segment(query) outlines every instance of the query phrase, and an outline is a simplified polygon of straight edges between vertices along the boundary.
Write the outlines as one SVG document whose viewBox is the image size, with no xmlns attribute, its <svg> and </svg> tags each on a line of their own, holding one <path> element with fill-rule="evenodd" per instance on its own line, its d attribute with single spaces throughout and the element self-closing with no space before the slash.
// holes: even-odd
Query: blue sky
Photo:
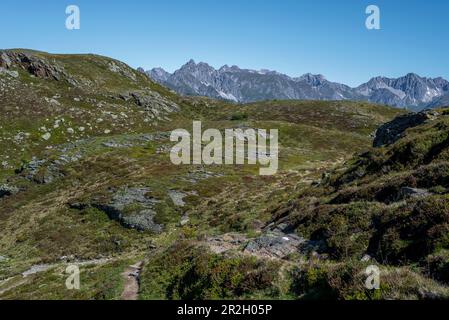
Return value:
<svg viewBox="0 0 449 320">
<path fill-rule="evenodd" d="M 191 58 L 197 61 L 204 61 L 216 67 L 226 64 L 255 69 L 272 69 L 294 76 L 308 72 L 324 74 L 328 79 L 355 86 L 377 75 L 396 77 L 412 72 L 431 77 L 442 76 L 449 79 L 449 25 L 447 17 L 449 13 L 449 0 L 316 0 L 312 1 L 294 0 L 128 0 L 74 0 L 70 1 L 56 0 L 37 1 L 33 0 L 2 0 L 0 26 L 0 48 L 28 48 L 57 53 L 96 53 L 119 59 L 135 67 L 141 66 L 148 69 L 159 65 L 172 72 Z M 70 31 L 65 28 L 65 7 L 71 4 L 79 5 L 81 12 L 81 30 Z M 366 30 L 365 25 L 365 8 L 371 4 L 379 5 L 381 12 L 381 30 Z"/>
</svg>

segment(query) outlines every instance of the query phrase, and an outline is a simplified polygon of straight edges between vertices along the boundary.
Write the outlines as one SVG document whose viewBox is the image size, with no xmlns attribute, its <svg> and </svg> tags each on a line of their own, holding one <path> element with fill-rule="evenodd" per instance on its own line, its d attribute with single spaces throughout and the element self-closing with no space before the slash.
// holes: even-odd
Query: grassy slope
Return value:
<svg viewBox="0 0 449 320">
<path fill-rule="evenodd" d="M 260 232 L 260 226 L 272 219 L 272 211 L 322 175 L 324 171 L 370 145 L 372 133 L 378 125 L 398 114 L 398 110 L 364 103 L 275 101 L 248 105 L 235 105 L 203 98 L 182 98 L 153 83 L 144 76 L 123 65 L 124 74 L 112 72 L 108 66 L 112 59 L 91 55 L 51 55 L 44 53 L 32 53 L 57 64 L 82 85 L 74 87 L 65 82 L 31 77 L 27 71 L 19 69 L 19 79 L 7 81 L 14 88 L 0 95 L 0 145 L 1 159 L 8 157 L 8 163 L 0 172 L 0 179 L 21 187 L 22 192 L 0 200 L 0 227 L 3 231 L 0 241 L 0 255 L 9 258 L 0 262 L 0 284 L 0 298 L 100 298 L 113 299 L 118 297 L 122 283 L 118 278 L 105 286 L 102 279 L 117 274 L 125 264 L 143 259 L 147 262 L 142 277 L 141 298 L 213 297 L 289 297 L 297 294 L 283 288 L 290 287 L 290 281 L 276 275 L 271 262 L 237 256 L 230 259 L 196 250 L 198 241 L 210 235 L 233 231 L 252 237 Z M 256 168 L 248 166 L 216 166 L 204 168 L 200 166 L 172 166 L 166 151 L 171 145 L 166 138 L 122 148 L 110 148 L 103 146 L 104 141 L 135 142 L 141 133 L 161 133 L 177 128 L 191 128 L 192 119 L 203 121 L 203 127 L 224 128 L 236 127 L 275 128 L 280 129 L 280 173 L 273 177 L 260 177 Z M 108 189 L 143 184 L 151 189 L 151 196 L 159 200 L 157 219 L 167 226 L 160 236 L 129 230 L 108 219 L 104 213 L 95 209 L 72 210 L 67 204 L 78 202 L 87 202 L 96 197 L 108 196 Z M 49 184 L 40 185 L 14 174 L 14 170 L 34 156 L 48 159 L 57 158 L 61 153 L 57 146 L 75 142 L 69 152 L 82 155 L 81 160 L 62 165 L 63 177 Z M 143 91 L 157 94 L 181 106 L 181 112 L 167 115 L 170 120 L 145 120 L 145 114 L 133 103 L 116 97 L 127 91 Z M 95 267 L 82 267 L 82 292 L 65 291 L 62 256 L 68 256 L 80 261 L 107 257 L 118 261 Z M 198 277 L 197 292 L 182 287 L 186 284 L 172 278 L 200 265 L 206 268 Z M 152 284 L 154 273 L 177 246 L 183 246 L 176 258 L 180 269 L 158 274 L 159 284 Z M 186 208 L 176 207 L 166 193 L 174 189 L 189 193 Z M 50 270 L 25 278 L 19 274 L 35 264 L 51 264 Z M 210 289 L 202 290 L 201 283 L 220 276 Z M 181 228 L 178 224 L 183 214 L 189 214 L 190 222 Z M 51 139 L 43 140 L 43 126 L 51 132 Z M 260 275 L 254 278 L 240 276 L 252 270 Z M 166 285 L 174 285 L 171 295 L 166 295 Z M 180 261 L 189 261 L 191 256 L 198 257 L 193 265 Z M 54 128 L 55 120 L 66 119 L 59 127 Z M 28 134 L 23 140 L 14 139 L 19 133 Z M 208 171 L 212 177 L 202 177 L 204 169 Z M 150 245 L 156 247 L 156 253 L 147 250 Z M 67 128 L 73 128 L 75 133 L 69 134 Z M 222 285 L 228 289 L 216 291 Z M 215 266 L 209 272 L 207 265 Z"/>
<path fill-rule="evenodd" d="M 319 264 L 309 268 L 299 276 L 303 280 L 312 274 L 315 285 L 301 288 L 302 294 L 332 295 L 341 298 L 371 298 L 357 280 L 359 276 L 350 276 L 354 269 L 360 270 L 360 265 L 375 263 L 382 266 L 384 281 L 377 298 L 411 298 L 448 297 L 447 281 L 449 280 L 448 257 L 449 248 L 448 235 L 449 212 L 448 181 L 449 156 L 447 149 L 449 119 L 445 110 L 440 110 L 440 115 L 420 126 L 407 130 L 404 137 L 392 145 L 370 150 L 356 157 L 331 174 L 318 186 L 303 189 L 300 195 L 286 207 L 282 217 L 275 214 L 274 222 L 290 224 L 298 234 L 326 242 L 326 253 L 332 257 L 332 262 L 324 265 Z M 424 189 L 429 192 L 428 196 L 405 198 L 400 195 L 403 187 Z M 373 259 L 366 263 L 357 262 L 367 253 Z M 317 291 L 316 283 L 320 284 Z"/>
</svg>

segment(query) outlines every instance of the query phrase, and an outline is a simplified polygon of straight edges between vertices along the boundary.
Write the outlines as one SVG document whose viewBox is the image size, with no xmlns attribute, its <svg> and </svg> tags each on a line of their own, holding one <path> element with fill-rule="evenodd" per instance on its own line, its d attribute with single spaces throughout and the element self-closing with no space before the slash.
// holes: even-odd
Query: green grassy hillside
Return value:
<svg viewBox="0 0 449 320">
<path fill-rule="evenodd" d="M 366 218 L 357 218 L 361 211 L 367 210 L 375 215 L 390 203 L 352 195 L 349 201 L 337 200 L 380 179 L 375 170 L 367 169 L 365 176 L 344 183 L 347 188 L 338 185 L 353 169 L 329 177 L 327 172 L 370 146 L 376 128 L 402 112 L 396 109 L 364 103 L 348 102 L 273 101 L 246 105 L 236 105 L 204 98 L 181 97 L 154 83 L 144 75 L 113 59 L 92 55 L 56 55 L 24 50 L 1 51 L 0 76 L 0 195 L 0 299 L 120 299 L 124 286 L 123 271 L 131 264 L 143 261 L 139 295 L 140 299 L 215 298 L 297 298 L 309 293 L 319 284 L 327 287 L 326 276 L 333 268 L 346 272 L 346 259 L 358 259 L 369 243 L 372 227 Z M 169 159 L 171 129 L 182 128 L 192 131 L 192 120 L 201 120 L 204 128 L 255 128 L 278 129 L 280 142 L 280 169 L 275 176 L 259 176 L 257 167 L 248 165 L 174 166 Z M 269 234 L 282 220 L 300 237 L 328 241 L 320 231 L 323 226 L 334 225 L 339 235 L 329 240 L 324 252 L 314 249 L 307 253 L 282 246 L 274 253 L 264 249 L 265 236 L 272 240 L 279 236 Z M 70 291 L 65 288 L 65 266 L 78 263 L 81 270 L 81 291 Z M 301 264 L 313 265 L 317 255 L 324 258 L 315 276 L 305 274 Z M 425 170 L 408 163 L 391 165 L 391 178 L 406 169 Z M 399 239 L 391 263 L 399 267 L 404 255 Z M 407 267 L 404 277 L 419 277 L 437 287 L 433 281 Z M 381 160 L 389 151 L 383 149 L 364 158 Z M 346 208 L 350 208 L 355 225 L 346 221 Z M 411 156 L 412 160 L 424 163 L 429 160 Z M 417 263 L 430 255 L 409 260 Z M 302 220 L 302 215 L 310 216 L 310 220 Z M 323 214 L 313 211 L 323 207 Z M 281 239 L 290 233 L 284 230 Z M 418 174 L 415 182 L 421 186 Z"/>
</svg>

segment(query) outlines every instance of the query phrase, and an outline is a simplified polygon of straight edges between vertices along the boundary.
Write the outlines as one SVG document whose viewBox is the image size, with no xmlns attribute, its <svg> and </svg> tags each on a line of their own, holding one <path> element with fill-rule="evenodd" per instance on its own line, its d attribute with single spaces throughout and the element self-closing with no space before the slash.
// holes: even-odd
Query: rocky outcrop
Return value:
<svg viewBox="0 0 449 320">
<path fill-rule="evenodd" d="M 0 67 L 8 69 L 11 67 L 12 63 L 11 59 L 5 51 L 0 51 Z"/>
<path fill-rule="evenodd" d="M 174 205 L 179 207 L 183 207 L 185 204 L 184 199 L 187 195 L 188 194 L 175 190 L 169 190 L 168 193 L 168 195 L 171 199 Z"/>
<path fill-rule="evenodd" d="M 117 221 L 122 225 L 127 228 L 135 229 L 141 231 L 150 231 L 155 233 L 159 233 L 163 230 L 163 226 L 154 222 L 154 218 L 156 215 L 155 206 L 159 201 L 149 196 L 150 189 L 145 187 L 126 187 L 117 191 L 110 191 L 114 193 L 111 200 L 104 203 L 101 201 L 92 203 L 92 206 L 106 213 L 110 219 Z"/>
<path fill-rule="evenodd" d="M 9 76 L 13 78 L 18 78 L 19 74 L 17 71 L 9 70 L 5 68 L 1 67 L 0 68 L 0 75 L 5 75 Z"/>
<path fill-rule="evenodd" d="M 137 81 L 137 79 L 136 75 L 131 68 L 130 68 L 124 63 L 119 61 L 113 60 L 115 61 L 109 61 L 108 64 L 108 69 L 113 72 L 121 74 L 123 76 L 128 78 L 133 81 Z"/>
<path fill-rule="evenodd" d="M 50 63 L 44 59 L 30 53 L 24 52 L 7 51 L 3 51 L 0 56 L 0 66 L 8 69 L 15 65 L 27 71 L 38 78 L 60 80 L 67 75 L 63 69 L 55 63 Z"/>
<path fill-rule="evenodd" d="M 269 232 L 255 239 L 250 241 L 245 247 L 244 252 L 253 254 L 257 254 L 259 256 L 267 257 L 284 258 L 291 254 L 300 252 L 302 247 L 306 242 L 306 240 L 294 234 L 285 234 L 278 231 Z"/>
<path fill-rule="evenodd" d="M 318 241 L 312 241 L 301 237 L 293 233 L 286 233 L 277 228 L 273 230 L 267 231 L 257 238 L 250 240 L 246 245 L 243 252 L 267 258 L 272 258 L 283 259 L 292 254 L 297 254 L 306 255 L 312 253 L 319 254 L 316 252 L 321 252 L 323 248 L 323 244 Z"/>
<path fill-rule="evenodd" d="M 421 189 L 408 187 L 403 187 L 399 192 L 397 201 L 398 200 L 402 200 L 404 199 L 417 198 L 426 197 L 432 195 L 432 193 L 431 193 L 425 189 Z"/>
<path fill-rule="evenodd" d="M 25 178 L 36 183 L 41 184 L 47 184 L 51 183 L 56 179 L 64 176 L 64 175 L 61 169 L 61 165 L 70 162 L 74 159 L 66 159 L 62 155 L 58 160 L 39 159 L 33 156 L 32 160 L 22 166 L 20 169 L 16 170 L 16 173 Z"/>
<path fill-rule="evenodd" d="M 436 111 L 427 110 L 417 113 L 411 113 L 403 115 L 397 117 L 393 120 L 383 125 L 376 131 L 375 138 L 373 144 L 374 147 L 380 147 L 394 143 L 402 137 L 405 131 L 409 128 L 415 127 L 427 121 L 427 120 L 435 118 L 438 114 Z"/>
<path fill-rule="evenodd" d="M 19 192 L 19 190 L 17 187 L 6 184 L 0 184 L 0 199 L 6 196 L 9 196 L 15 194 Z"/>
<path fill-rule="evenodd" d="M 139 92 L 135 91 L 136 92 L 129 92 L 121 94 L 120 98 L 126 101 L 133 101 L 136 105 L 144 110 L 148 114 L 150 118 L 154 119 L 161 120 L 165 119 L 166 115 L 180 110 L 179 106 L 175 103 L 161 96 L 159 93 L 152 91 Z"/>
<path fill-rule="evenodd" d="M 47 59 L 31 52 L 25 51 L 4 50 L 0 52 L 0 68 L 3 68 L 7 70 L 16 67 L 25 70 L 37 78 L 54 80 L 59 81 L 65 80 L 70 84 L 74 86 L 78 85 L 78 82 L 67 73 L 62 66 L 55 61 L 54 60 L 50 61 Z M 14 77 L 18 76 L 16 71 L 9 70 L 8 74 Z"/>
</svg>

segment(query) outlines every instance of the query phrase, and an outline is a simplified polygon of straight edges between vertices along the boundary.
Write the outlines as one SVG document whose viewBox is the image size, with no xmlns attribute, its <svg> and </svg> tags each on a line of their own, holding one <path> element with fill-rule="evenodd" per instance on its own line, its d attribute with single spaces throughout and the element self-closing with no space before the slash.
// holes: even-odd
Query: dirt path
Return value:
<svg viewBox="0 0 449 320">
<path fill-rule="evenodd" d="M 125 282 L 123 291 L 121 297 L 122 300 L 138 300 L 139 284 L 139 279 L 142 266 L 143 262 L 141 261 L 137 263 L 126 268 L 122 274 L 122 278 L 123 276 Z"/>
</svg>

